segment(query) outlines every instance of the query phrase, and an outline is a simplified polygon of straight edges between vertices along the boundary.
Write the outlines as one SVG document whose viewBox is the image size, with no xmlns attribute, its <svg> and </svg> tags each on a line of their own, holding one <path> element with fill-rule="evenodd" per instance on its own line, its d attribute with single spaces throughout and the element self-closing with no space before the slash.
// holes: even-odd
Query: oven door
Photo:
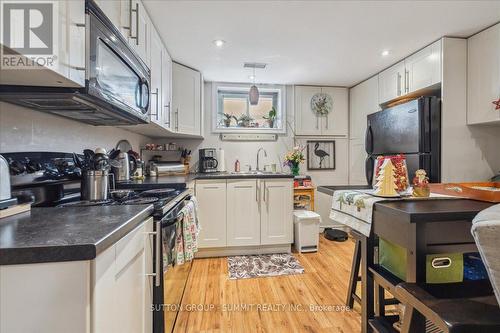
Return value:
<svg viewBox="0 0 500 333">
<path fill-rule="evenodd" d="M 88 42 L 88 75 L 87 88 L 90 95 L 110 104 L 122 111 L 130 113 L 147 122 L 149 118 L 150 75 L 149 70 L 130 48 L 126 42 L 116 29 L 112 27 L 105 16 L 101 18 L 98 10 L 89 10 L 88 17 L 90 28 L 90 34 Z"/>
<path fill-rule="evenodd" d="M 186 202 L 186 198 L 178 202 L 161 220 L 155 223 L 156 231 L 159 231 L 161 242 L 161 250 L 157 252 L 154 257 L 155 263 L 160 263 L 161 268 L 157 266 L 160 278 L 156 280 L 154 296 L 155 310 L 153 316 L 154 323 L 153 330 L 154 333 L 168 333 L 172 331 L 180 307 L 185 286 L 191 269 L 192 261 L 186 262 L 181 265 L 175 265 L 176 245 L 176 238 L 181 229 L 182 217 L 180 213 Z"/>
</svg>

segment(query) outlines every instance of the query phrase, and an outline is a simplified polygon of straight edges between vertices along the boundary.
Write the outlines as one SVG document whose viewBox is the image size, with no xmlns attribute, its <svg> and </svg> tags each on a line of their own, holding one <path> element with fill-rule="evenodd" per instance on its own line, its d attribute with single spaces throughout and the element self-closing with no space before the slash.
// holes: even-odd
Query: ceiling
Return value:
<svg viewBox="0 0 500 333">
<path fill-rule="evenodd" d="M 243 62 L 262 62 L 268 64 L 267 69 L 256 71 L 256 82 L 261 83 L 351 86 L 365 79 L 442 36 L 467 37 L 500 20 L 500 1 L 265 1 L 174 1 L 144 0 L 146 8 L 174 60 L 200 70 L 207 81 L 249 82 L 252 70 L 243 68 Z M 213 43 L 217 38 L 227 41 L 222 48 L 217 48 Z M 381 56 L 383 50 L 389 50 L 389 55 Z"/>
</svg>

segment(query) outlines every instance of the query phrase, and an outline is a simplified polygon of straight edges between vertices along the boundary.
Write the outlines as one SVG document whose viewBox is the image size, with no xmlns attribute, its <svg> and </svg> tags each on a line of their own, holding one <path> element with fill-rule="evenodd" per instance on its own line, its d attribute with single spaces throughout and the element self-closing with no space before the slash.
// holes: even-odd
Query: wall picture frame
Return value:
<svg viewBox="0 0 500 333">
<path fill-rule="evenodd" d="M 308 140 L 306 144 L 307 150 L 307 170 L 335 170 L 335 140 Z"/>
</svg>

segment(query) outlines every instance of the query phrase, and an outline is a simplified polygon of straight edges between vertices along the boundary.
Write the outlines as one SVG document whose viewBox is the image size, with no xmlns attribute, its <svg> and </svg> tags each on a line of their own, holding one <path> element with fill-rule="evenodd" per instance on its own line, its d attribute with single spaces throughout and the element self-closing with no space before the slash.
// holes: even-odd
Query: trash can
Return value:
<svg viewBox="0 0 500 333">
<path fill-rule="evenodd" d="M 294 246 L 297 252 L 301 253 L 304 252 L 315 252 L 318 250 L 319 236 L 319 227 L 321 220 L 320 215 L 314 212 L 305 210 L 294 210 Z"/>
</svg>

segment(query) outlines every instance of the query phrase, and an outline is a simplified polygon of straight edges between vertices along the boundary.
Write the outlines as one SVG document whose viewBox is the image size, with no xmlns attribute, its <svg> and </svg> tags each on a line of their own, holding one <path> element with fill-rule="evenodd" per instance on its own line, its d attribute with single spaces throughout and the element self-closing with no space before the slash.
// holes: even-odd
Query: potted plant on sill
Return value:
<svg viewBox="0 0 500 333">
<path fill-rule="evenodd" d="M 237 120 L 238 126 L 241 127 L 250 127 L 250 122 L 254 120 L 253 118 L 247 115 L 241 115 Z"/>
<path fill-rule="evenodd" d="M 238 120 L 235 116 L 225 113 L 223 113 L 223 122 L 226 128 L 231 126 L 231 120 L 234 119 L 237 123 L 238 121 Z"/>
<path fill-rule="evenodd" d="M 273 106 L 271 110 L 269 111 L 267 116 L 263 116 L 264 119 L 266 119 L 269 125 L 269 128 L 274 128 L 275 121 L 277 116 L 277 112 L 274 106 Z"/>
<path fill-rule="evenodd" d="M 285 156 L 284 161 L 284 166 L 286 166 L 290 167 L 291 171 L 291 172 L 294 176 L 298 176 L 300 171 L 300 163 L 304 163 L 305 159 L 303 152 L 304 148 L 297 146 L 298 147 L 294 147 L 292 151 L 288 152 Z"/>
</svg>

